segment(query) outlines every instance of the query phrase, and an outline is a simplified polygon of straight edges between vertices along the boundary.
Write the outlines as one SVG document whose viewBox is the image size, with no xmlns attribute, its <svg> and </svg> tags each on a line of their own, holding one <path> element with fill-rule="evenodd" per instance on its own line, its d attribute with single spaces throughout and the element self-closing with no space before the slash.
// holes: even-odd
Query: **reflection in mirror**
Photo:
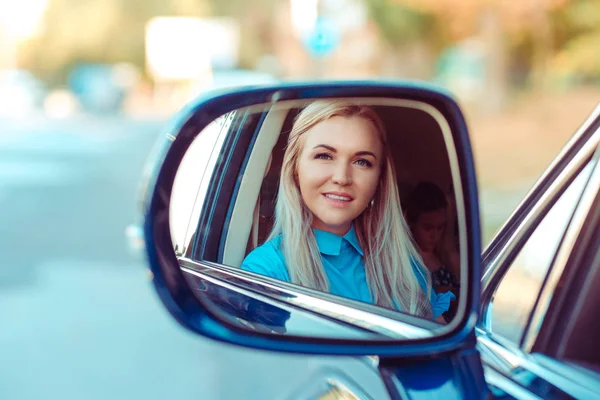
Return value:
<svg viewBox="0 0 600 400">
<path fill-rule="evenodd" d="M 213 310 L 229 323 L 262 332 L 290 334 L 289 323 L 297 315 L 318 315 L 324 326 L 302 330 L 297 323 L 293 335 L 331 337 L 331 321 L 341 325 L 340 333 L 354 326 L 359 336 L 367 332 L 384 337 L 397 328 L 398 319 L 426 329 L 407 328 L 406 336 L 427 336 L 424 332 L 450 322 L 457 314 L 461 283 L 467 275 L 459 252 L 466 236 L 460 219 L 464 212 L 459 179 L 451 134 L 445 120 L 437 110 L 426 104 L 408 100 L 362 99 L 287 101 L 235 110 L 219 118 L 200 132 L 182 161 L 174 183 L 170 206 L 171 237 L 184 274 L 200 300 L 210 303 Z M 356 324 L 358 312 L 367 325 Z"/>
</svg>

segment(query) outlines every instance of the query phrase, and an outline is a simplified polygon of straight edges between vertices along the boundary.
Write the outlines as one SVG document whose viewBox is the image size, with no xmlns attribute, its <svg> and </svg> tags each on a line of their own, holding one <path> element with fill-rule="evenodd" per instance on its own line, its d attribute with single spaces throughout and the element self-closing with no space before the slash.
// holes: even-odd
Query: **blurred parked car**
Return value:
<svg viewBox="0 0 600 400">
<path fill-rule="evenodd" d="M 96 114 L 116 114 L 122 111 L 124 102 L 129 92 L 133 87 L 137 81 L 137 72 L 130 66 L 126 64 L 81 64 L 74 67 L 68 77 L 68 86 L 77 98 L 84 111 Z"/>
<path fill-rule="evenodd" d="M 33 76 L 29 71 L 21 69 L 11 69 L 9 70 L 0 70 L 0 116 L 10 116 L 10 117 L 26 115 L 41 109 L 46 93 L 46 89 L 42 82 Z"/>
</svg>

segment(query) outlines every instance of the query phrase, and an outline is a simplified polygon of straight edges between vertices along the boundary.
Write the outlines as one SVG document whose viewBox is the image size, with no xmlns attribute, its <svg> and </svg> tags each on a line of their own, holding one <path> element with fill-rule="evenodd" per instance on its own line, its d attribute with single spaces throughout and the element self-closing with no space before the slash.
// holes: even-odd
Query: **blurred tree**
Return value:
<svg viewBox="0 0 600 400">
<path fill-rule="evenodd" d="M 401 76 L 429 79 L 433 69 L 429 70 L 422 68 L 424 64 L 433 66 L 433 57 L 439 50 L 440 40 L 435 17 L 433 13 L 409 7 L 394 0 L 365 0 L 370 19 L 374 22 L 386 46 L 386 60 L 393 64 L 382 72 L 386 74 L 390 73 Z"/>
<path fill-rule="evenodd" d="M 559 84 L 568 84 L 580 82 L 589 82 L 600 83 L 600 34 L 600 0 L 575 0 L 552 12 L 550 16 L 553 25 L 557 51 L 550 65 L 550 72 L 554 78 L 558 80 Z"/>
<path fill-rule="evenodd" d="M 131 62 L 143 71 L 145 62 L 145 51 L 144 47 L 145 27 L 148 20 L 155 16 L 165 15 L 172 16 L 205 16 L 210 14 L 210 4 L 197 0 L 171 0 L 167 2 L 160 0 L 50 0 L 44 17 L 41 34 L 27 43 L 22 53 L 22 64 L 50 83 L 57 85 L 64 83 L 70 67 L 78 62 Z"/>
<path fill-rule="evenodd" d="M 240 67 L 250 69 L 254 69 L 260 56 L 272 53 L 274 48 L 273 37 L 273 30 L 276 6 L 281 1 L 275 0 L 255 0 L 251 1 L 243 0 L 208 0 L 214 16 L 225 16 L 232 17 L 239 21 L 242 32 L 240 40 Z"/>
<path fill-rule="evenodd" d="M 147 21 L 156 16 L 231 16 L 239 21 L 243 32 L 252 34 L 241 34 L 240 53 L 240 63 L 242 67 L 253 68 L 259 56 L 272 50 L 271 40 L 272 36 L 271 24 L 273 17 L 272 11 L 277 0 L 258 0 L 250 2 L 243 0 L 171 0 L 167 2 L 160 0 L 49 0 L 41 35 L 29 42 L 22 53 L 22 64 L 52 84 L 62 84 L 72 65 L 81 62 L 131 62 L 143 71 L 145 62 L 144 34 Z"/>
<path fill-rule="evenodd" d="M 435 20 L 432 13 L 427 13 L 414 8 L 411 8 L 394 0 L 365 0 L 371 18 L 378 27 L 383 39 L 393 46 L 403 45 L 416 40 L 420 40 L 424 38 L 433 39 L 434 37 L 432 30 L 435 28 Z"/>
<path fill-rule="evenodd" d="M 537 87 L 544 87 L 547 82 L 548 67 L 556 46 L 554 42 L 555 30 L 551 16 L 557 10 L 571 7 L 573 0 L 547 0 L 515 1 L 493 0 L 484 1 L 478 0 L 392 0 L 395 2 L 435 16 L 436 24 L 447 44 L 452 43 L 467 37 L 476 35 L 484 40 L 485 48 L 489 50 L 496 70 L 497 79 L 508 80 L 509 75 L 507 69 L 516 63 L 528 70 L 532 83 Z M 502 68 L 497 67 L 498 63 L 505 63 Z M 514 57 L 523 57 L 516 61 Z"/>
<path fill-rule="evenodd" d="M 600 75 L 600 54 L 597 50 L 600 39 L 600 0 L 533 0 L 524 2 L 495 0 L 364 0 L 370 16 L 388 47 L 388 54 L 396 55 L 396 66 L 406 65 L 407 55 L 417 49 L 432 59 L 444 48 L 468 37 L 477 36 L 485 41 L 484 46 L 491 54 L 490 65 L 498 88 L 509 80 L 508 68 L 518 69 L 521 83 L 528 79 L 540 86 L 544 86 L 548 74 L 566 79 L 580 76 L 584 79 L 598 79 Z M 71 65 L 80 62 L 130 62 L 144 70 L 144 26 L 151 17 L 162 15 L 215 16 L 230 16 L 237 19 L 241 26 L 240 63 L 242 67 L 253 68 L 260 56 L 274 52 L 274 11 L 283 0 L 169 0 L 49 0 L 41 34 L 26 44 L 21 55 L 21 64 L 52 83 L 62 84 Z"/>
</svg>

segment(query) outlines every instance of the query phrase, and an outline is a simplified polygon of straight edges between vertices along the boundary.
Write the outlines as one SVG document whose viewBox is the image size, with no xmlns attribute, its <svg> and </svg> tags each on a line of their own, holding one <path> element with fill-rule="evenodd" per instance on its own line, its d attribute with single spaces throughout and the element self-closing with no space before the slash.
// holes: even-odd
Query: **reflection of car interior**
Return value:
<svg viewBox="0 0 600 400">
<path fill-rule="evenodd" d="M 274 212 L 280 172 L 287 139 L 300 108 L 273 107 L 267 114 L 262 123 L 251 152 L 247 159 L 243 177 L 239 183 L 237 195 L 230 208 L 229 226 L 225 227 L 222 256 L 217 262 L 232 266 L 239 267 L 247 254 L 266 240 L 273 224 Z M 421 110 L 387 105 L 373 107 L 378 113 L 385 124 L 394 160 L 400 197 L 403 201 L 414 186 L 421 181 L 429 181 L 435 183 L 446 193 L 451 187 L 451 170 L 444 140 L 438 122 L 429 114 Z"/>
</svg>

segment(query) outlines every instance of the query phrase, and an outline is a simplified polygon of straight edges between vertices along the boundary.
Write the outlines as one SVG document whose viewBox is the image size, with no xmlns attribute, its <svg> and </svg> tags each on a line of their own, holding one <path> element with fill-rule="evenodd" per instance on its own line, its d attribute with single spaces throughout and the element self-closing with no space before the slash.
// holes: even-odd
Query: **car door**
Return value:
<svg viewBox="0 0 600 400">
<path fill-rule="evenodd" d="M 598 107 L 567 145 L 502 228 L 483 254 L 484 267 L 481 316 L 477 332 L 487 381 L 496 395 L 517 398 L 594 398 L 600 391 L 598 369 L 594 362 L 596 355 L 590 355 L 588 362 L 564 356 L 566 350 L 579 354 L 581 349 L 565 343 L 564 333 L 590 316 L 584 314 L 581 304 L 596 303 L 593 295 L 582 287 L 582 277 L 593 277 L 597 263 L 580 261 L 596 255 L 583 252 L 584 242 L 588 252 L 596 252 L 598 247 L 590 247 L 589 231 L 597 231 L 599 226 L 592 218 L 595 212 L 594 201 L 599 189 L 598 145 L 600 136 L 600 107 Z M 572 295 L 569 305 L 580 304 L 578 308 L 567 308 L 564 303 L 568 292 Z"/>
</svg>

